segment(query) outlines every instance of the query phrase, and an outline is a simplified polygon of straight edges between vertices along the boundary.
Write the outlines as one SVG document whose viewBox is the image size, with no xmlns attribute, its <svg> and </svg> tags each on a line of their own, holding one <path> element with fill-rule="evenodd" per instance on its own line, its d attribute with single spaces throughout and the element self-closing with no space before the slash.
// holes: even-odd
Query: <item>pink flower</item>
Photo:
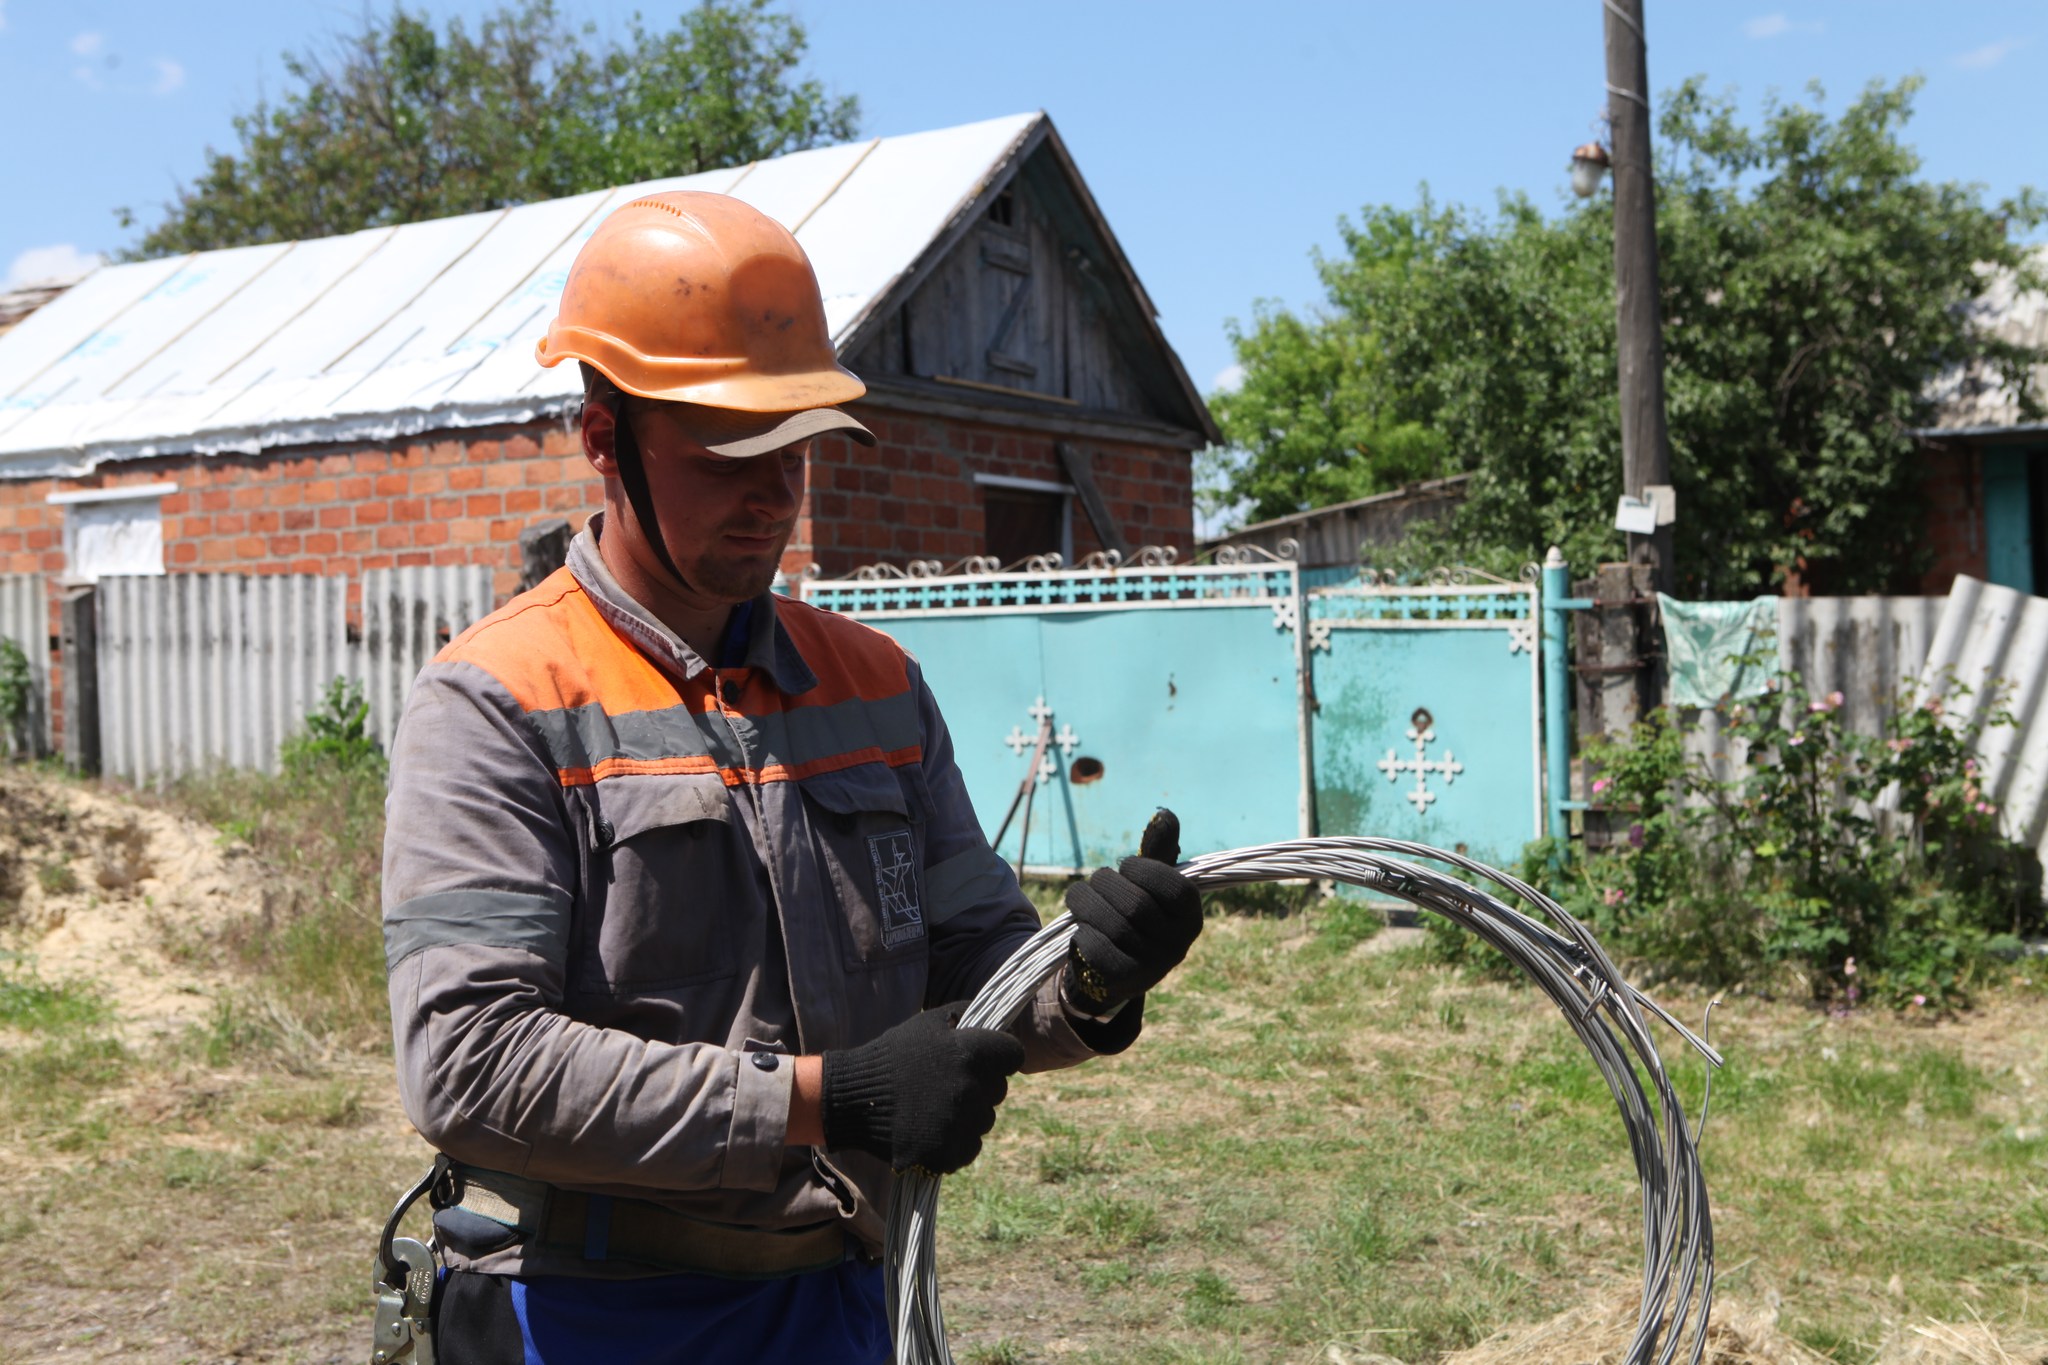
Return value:
<svg viewBox="0 0 2048 1365">
<path fill-rule="evenodd" d="M 1619 906 L 1627 900 L 1627 892 L 1620 888 L 1608 888 L 1603 894 L 1603 903 L 1611 908 Z"/>
<path fill-rule="evenodd" d="M 1981 800 L 1976 803 L 1976 809 L 1978 813 L 1988 815 L 1995 813 L 1996 807 L 1992 804 Z"/>
<path fill-rule="evenodd" d="M 1940 698 L 1936 697 L 1930 699 L 1923 704 L 1923 709 L 1932 714 L 1938 716 L 1944 714 L 1944 704 Z"/>
<path fill-rule="evenodd" d="M 1917 1007 L 1925 1007 L 1928 998 L 1923 994 L 1916 994 L 1913 998 L 1913 1004 Z"/>
<path fill-rule="evenodd" d="M 1823 713 L 1830 709 L 1828 703 L 1824 700 L 1811 700 L 1809 703 L 1809 713 Z"/>
<path fill-rule="evenodd" d="M 1592 791 L 1595 796 L 1604 793 L 1611 785 L 1610 780 L 1603 778 L 1596 778 L 1592 785 Z"/>
<path fill-rule="evenodd" d="M 1977 771 L 1977 762 L 1972 758 L 1966 758 L 1963 767 L 1966 774 L 1975 774 Z"/>
<path fill-rule="evenodd" d="M 1789 745 L 1794 747 L 1802 745 L 1806 739 L 1802 734 L 1795 734 L 1791 735 L 1788 741 Z"/>
<path fill-rule="evenodd" d="M 1838 709 L 1845 703 L 1845 694 L 1838 689 L 1829 694 L 1827 700 L 1829 709 Z"/>
<path fill-rule="evenodd" d="M 1854 977 L 1857 971 L 1855 959 L 1853 956 L 1846 958 L 1843 970 L 1846 977 Z"/>
<path fill-rule="evenodd" d="M 1914 740 L 1903 738 L 1894 738 L 1887 741 L 1887 746 L 1893 753 L 1902 753 L 1913 747 Z"/>
</svg>

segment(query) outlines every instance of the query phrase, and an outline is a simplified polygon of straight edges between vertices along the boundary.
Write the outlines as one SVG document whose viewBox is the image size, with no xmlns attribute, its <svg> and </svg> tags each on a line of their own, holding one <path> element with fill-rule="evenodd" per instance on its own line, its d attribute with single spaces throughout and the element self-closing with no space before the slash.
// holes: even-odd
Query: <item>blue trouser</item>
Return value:
<svg viewBox="0 0 2048 1365">
<path fill-rule="evenodd" d="M 833 1269 L 769 1280 L 738 1280 L 686 1274 L 631 1280 L 603 1280 L 564 1276 L 502 1277 L 452 1271 L 444 1287 L 436 1329 L 437 1356 L 446 1365 L 887 1365 L 891 1354 L 882 1268 L 849 1261 Z"/>
</svg>

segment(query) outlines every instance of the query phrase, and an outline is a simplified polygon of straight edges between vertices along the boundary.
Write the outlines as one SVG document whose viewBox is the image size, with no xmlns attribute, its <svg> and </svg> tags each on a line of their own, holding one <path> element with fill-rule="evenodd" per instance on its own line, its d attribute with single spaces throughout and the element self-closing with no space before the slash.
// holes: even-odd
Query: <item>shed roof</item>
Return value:
<svg viewBox="0 0 2048 1365">
<path fill-rule="evenodd" d="M 108 460 L 176 454 L 252 453 L 276 446 L 398 439 L 432 430 L 531 421 L 558 413 L 581 394 L 575 367 L 539 368 L 534 358 L 577 250 L 609 211 L 645 193 L 688 188 L 735 194 L 791 228 L 817 268 L 831 334 L 843 353 L 953 233 L 984 191 L 1050 130 L 1043 112 L 799 152 L 748 165 L 469 215 L 317 239 L 220 250 L 103 267 L 0 336 L 0 476 L 78 475 Z M 1140 288 L 1135 296 L 1162 348 L 1167 346 Z"/>
</svg>

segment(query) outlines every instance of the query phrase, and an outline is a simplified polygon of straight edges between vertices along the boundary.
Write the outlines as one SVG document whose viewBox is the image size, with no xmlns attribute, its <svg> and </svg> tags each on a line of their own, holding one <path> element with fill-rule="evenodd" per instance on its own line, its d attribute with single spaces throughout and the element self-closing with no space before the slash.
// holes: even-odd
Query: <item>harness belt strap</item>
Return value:
<svg viewBox="0 0 2048 1365">
<path fill-rule="evenodd" d="M 630 1261 L 663 1270 L 744 1279 L 776 1278 L 830 1268 L 847 1259 L 848 1241 L 840 1223 L 831 1222 L 790 1229 L 762 1229 L 705 1221 L 647 1201 L 579 1193 L 510 1174 L 455 1164 L 453 1206 L 520 1230 L 536 1248 L 596 1260 Z"/>
</svg>

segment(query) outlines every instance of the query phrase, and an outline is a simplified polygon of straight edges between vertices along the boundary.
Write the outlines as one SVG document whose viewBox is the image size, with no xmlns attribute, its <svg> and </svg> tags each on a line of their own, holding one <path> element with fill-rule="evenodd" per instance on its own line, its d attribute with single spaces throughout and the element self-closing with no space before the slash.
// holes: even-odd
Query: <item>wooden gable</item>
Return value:
<svg viewBox="0 0 2048 1365">
<path fill-rule="evenodd" d="M 1049 124 L 1042 118 L 1008 163 L 942 235 L 926 258 L 861 327 L 847 348 L 848 364 L 882 395 L 890 390 L 965 403 L 1170 431 L 1189 447 L 1217 439 L 1209 414 L 1159 327 L 1151 304 Z"/>
</svg>

